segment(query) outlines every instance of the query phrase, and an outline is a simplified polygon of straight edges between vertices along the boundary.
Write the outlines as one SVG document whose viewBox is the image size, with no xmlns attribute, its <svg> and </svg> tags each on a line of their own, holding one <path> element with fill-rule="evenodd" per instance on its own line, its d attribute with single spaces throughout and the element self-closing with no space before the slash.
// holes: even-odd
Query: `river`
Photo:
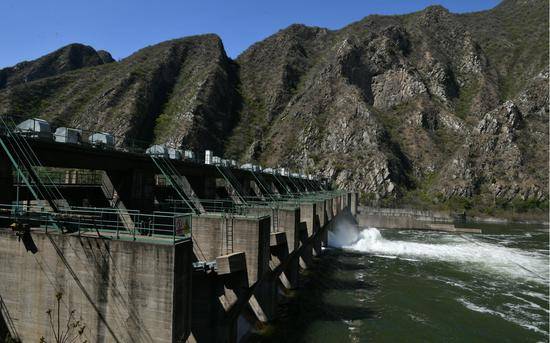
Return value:
<svg viewBox="0 0 550 343">
<path fill-rule="evenodd" d="M 304 275 L 305 284 L 303 288 L 290 294 L 280 313 L 280 320 L 252 340 L 266 342 L 549 342 L 549 257 L 548 228 L 540 226 L 504 225 L 475 225 L 483 230 L 483 234 L 451 234 L 426 231 L 363 229 L 343 227 L 329 237 L 330 245 Z"/>
</svg>

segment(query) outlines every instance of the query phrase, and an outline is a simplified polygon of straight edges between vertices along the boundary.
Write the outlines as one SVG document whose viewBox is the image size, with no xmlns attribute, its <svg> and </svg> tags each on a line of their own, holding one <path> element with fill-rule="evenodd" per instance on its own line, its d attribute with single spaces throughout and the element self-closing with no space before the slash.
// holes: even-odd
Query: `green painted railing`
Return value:
<svg viewBox="0 0 550 343">
<path fill-rule="evenodd" d="M 175 242 L 192 237 L 192 215 L 183 213 L 161 212 L 155 212 L 148 214 L 133 210 L 128 210 L 128 214 L 135 225 L 135 229 L 130 232 L 125 227 L 116 210 L 111 208 L 74 207 L 61 213 L 55 213 L 47 206 L 20 204 L 0 204 L 0 218 L 16 223 L 25 223 L 32 229 L 41 229 L 45 231 L 52 229 L 60 230 L 64 233 L 70 233 L 82 235 L 91 234 L 117 239 L 140 241 L 149 240 L 154 240 L 160 243 Z"/>
</svg>

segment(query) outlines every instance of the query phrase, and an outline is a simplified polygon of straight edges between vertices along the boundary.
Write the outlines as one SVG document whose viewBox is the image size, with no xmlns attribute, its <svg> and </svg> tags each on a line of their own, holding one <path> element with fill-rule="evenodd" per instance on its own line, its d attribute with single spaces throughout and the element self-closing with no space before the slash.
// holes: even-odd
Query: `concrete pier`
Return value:
<svg viewBox="0 0 550 343">
<path fill-rule="evenodd" d="M 273 255 L 280 260 L 279 264 L 292 253 L 298 249 L 300 245 L 300 227 L 301 213 L 299 207 L 280 208 L 279 210 L 278 229 L 286 234 L 285 238 L 286 242 L 286 246 L 278 247 L 276 252 Z M 295 258 L 288 262 L 286 268 L 284 268 L 281 274 L 281 281 L 283 282 L 284 286 L 290 289 L 297 287 L 298 286 L 299 258 Z M 280 253 L 276 254 L 278 250 Z"/>
<path fill-rule="evenodd" d="M 269 246 L 270 242 L 270 217 L 266 216 L 256 217 L 232 216 L 216 214 L 206 214 L 193 217 L 193 235 L 194 249 L 197 260 L 202 261 L 214 261 L 218 256 L 238 252 L 244 252 L 246 257 L 247 272 L 249 286 L 258 281 L 258 276 L 264 273 L 268 269 L 270 254 Z"/>
<path fill-rule="evenodd" d="M 316 203 L 312 202 L 300 203 L 300 221 L 302 226 L 301 239 L 301 245 L 307 245 L 302 250 L 300 262 L 300 268 L 306 269 L 312 262 L 312 258 L 314 255 L 314 246 L 306 244 L 313 235 L 318 231 L 318 224 L 319 224 L 316 213 Z"/>
</svg>

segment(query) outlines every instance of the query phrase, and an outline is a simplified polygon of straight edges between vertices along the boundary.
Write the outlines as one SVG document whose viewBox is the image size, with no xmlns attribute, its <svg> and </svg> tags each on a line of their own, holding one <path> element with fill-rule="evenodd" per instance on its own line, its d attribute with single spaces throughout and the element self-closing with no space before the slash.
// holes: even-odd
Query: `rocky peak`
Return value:
<svg viewBox="0 0 550 343">
<path fill-rule="evenodd" d="M 435 24 L 439 24 L 443 21 L 448 20 L 451 16 L 449 10 L 444 7 L 440 5 L 432 5 L 427 7 L 419 13 L 419 24 L 427 27 L 431 27 Z"/>
<path fill-rule="evenodd" d="M 101 59 L 104 64 L 107 63 L 115 62 L 114 58 L 111 55 L 108 51 L 102 50 L 98 50 L 97 53 Z"/>
<path fill-rule="evenodd" d="M 32 61 L 22 62 L 12 67 L 5 68 L 0 70 L 0 89 L 6 87 L 28 82 L 35 80 L 61 74 L 73 70 L 112 62 L 113 60 L 109 53 L 103 51 L 101 54 L 89 46 L 75 43 L 68 45 L 38 59 Z"/>
</svg>

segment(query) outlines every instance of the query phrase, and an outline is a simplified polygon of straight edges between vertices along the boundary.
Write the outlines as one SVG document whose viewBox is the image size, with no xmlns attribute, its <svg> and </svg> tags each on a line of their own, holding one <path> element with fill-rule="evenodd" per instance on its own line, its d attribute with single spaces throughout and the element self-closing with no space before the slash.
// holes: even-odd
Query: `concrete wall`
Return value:
<svg viewBox="0 0 550 343">
<path fill-rule="evenodd" d="M 269 265 L 270 253 L 270 217 L 260 217 L 262 218 L 252 220 L 243 218 L 235 219 L 234 244 L 235 251 L 242 251 L 246 253 L 247 268 L 249 284 L 255 283 L 258 279 L 258 277 L 267 271 Z"/>
<path fill-rule="evenodd" d="M 327 218 L 327 222 L 328 221 L 332 220 L 333 216 L 334 216 L 333 211 L 332 199 L 326 199 L 325 202 L 325 210 Z"/>
<path fill-rule="evenodd" d="M 272 257 L 276 260 L 276 264 L 280 264 L 289 254 L 299 248 L 300 244 L 300 207 L 294 208 L 282 208 L 278 210 L 278 226 L 279 230 L 285 233 L 286 244 L 282 247 L 278 247 L 276 251 L 272 251 Z M 298 274 L 299 270 L 298 257 L 289 262 L 283 271 L 281 279 L 287 288 L 294 288 L 298 286 Z"/>
<path fill-rule="evenodd" d="M 190 240 L 174 245 L 174 282 L 172 299 L 173 303 L 172 309 L 173 313 L 172 337 L 174 342 L 183 342 L 188 337 L 191 331 L 191 324 L 192 286 L 192 265 L 193 257 L 192 242 Z"/>
<path fill-rule="evenodd" d="M 414 217 L 408 217 L 402 216 L 396 217 L 381 215 L 364 215 L 360 214 L 358 217 L 358 225 L 365 227 L 388 228 L 418 228 L 422 224 L 422 226 L 427 226 L 427 223 L 421 223 Z"/>
<path fill-rule="evenodd" d="M 193 331 L 190 341 L 207 342 L 233 341 L 258 321 L 269 321 L 275 317 L 280 287 L 292 288 L 297 285 L 298 260 L 310 262 L 313 250 L 320 254 L 319 244 L 326 238 L 327 230 L 344 215 L 349 215 L 353 198 L 347 195 L 310 203 L 303 203 L 297 208 L 281 208 L 278 213 L 279 234 L 271 233 L 271 220 L 269 216 L 232 218 L 231 252 L 226 250 L 229 243 L 225 224 L 228 218 L 217 215 L 201 215 L 193 217 L 194 245 L 189 241 L 174 246 L 141 242 L 132 242 L 52 234 L 52 238 L 63 258 L 59 257 L 47 235 L 41 232 L 32 233 L 33 239 L 39 251 L 35 256 L 27 252 L 11 231 L 0 231 L 0 259 L 10 262 L 0 264 L 0 292 L 20 333 L 25 332 L 24 341 L 36 341 L 43 335 L 51 341 L 45 310 L 54 307 L 56 290 L 61 290 L 68 309 L 74 309 L 86 325 L 86 339 L 91 342 L 171 342 L 183 339 Z M 220 261 L 220 256 L 235 252 L 243 252 L 239 269 L 217 273 L 213 270 L 192 270 L 193 250 L 198 260 Z M 73 270 L 79 281 L 75 281 L 65 263 Z M 66 316 L 67 308 L 62 308 L 62 315 Z M 239 326 L 239 322 L 248 324 Z"/>
<path fill-rule="evenodd" d="M 368 226 L 382 228 L 421 229 L 430 229 L 430 225 L 437 223 L 452 223 L 453 219 L 448 213 L 442 212 L 433 212 L 408 209 L 374 208 L 370 207 L 360 207 L 357 216 L 357 221 L 360 226 Z"/>
<path fill-rule="evenodd" d="M 319 222 L 318 226 L 322 228 L 325 224 L 326 220 L 325 201 L 321 200 L 323 201 L 318 201 L 316 204 L 316 215 L 318 219 L 317 219 Z"/>
<path fill-rule="evenodd" d="M 271 218 L 270 222 L 271 224 L 271 232 L 274 232 L 273 221 L 273 212 L 274 212 L 272 208 L 268 207 L 258 206 L 260 207 L 253 207 L 247 208 L 247 213 L 252 216 L 259 216 L 257 217 L 270 216 Z"/>
<path fill-rule="evenodd" d="M 224 219 L 219 216 L 202 215 L 198 216 L 193 216 L 192 221 L 193 249 L 198 261 L 214 261 L 217 256 L 224 255 L 226 254 L 225 247 L 221 245 L 224 241 L 222 235 L 222 227 L 224 225 Z"/>
<path fill-rule="evenodd" d="M 279 215 L 278 222 L 279 230 L 286 233 L 286 239 L 289 253 L 293 251 L 299 247 L 299 232 L 300 228 L 301 212 L 299 207 L 294 208 L 283 208 L 279 209 Z"/>
<path fill-rule="evenodd" d="M 8 313 L 4 308 L 3 299 L 0 298 L 0 342 L 9 341 L 9 339 L 14 339 L 11 334 L 12 334 L 12 330 L 8 324 Z M 15 337 L 16 332 L 16 330 L 13 334 L 14 334 Z"/>
<path fill-rule="evenodd" d="M 235 252 L 245 252 L 246 255 L 248 276 L 250 284 L 256 282 L 258 276 L 267 270 L 270 256 L 269 248 L 270 236 L 270 217 L 239 217 L 231 218 L 208 214 L 208 215 L 193 216 L 193 229 L 194 251 L 198 260 L 213 261 L 219 256 Z M 232 235 L 230 234 L 228 239 L 226 220 L 232 220 Z M 226 248 L 230 246 L 229 250 Z"/>
<path fill-rule="evenodd" d="M 314 232 L 318 231 L 318 221 L 316 218 L 316 203 L 300 203 L 300 214 L 301 218 L 300 221 L 306 223 L 308 237 L 312 236 Z"/>
<path fill-rule="evenodd" d="M 338 197 L 334 197 L 333 199 L 332 197 L 332 210 L 333 216 L 336 216 L 339 212 L 340 209 L 339 204 Z"/>
<path fill-rule="evenodd" d="M 304 245 L 309 238 L 318 230 L 318 222 L 316 214 L 316 203 L 300 203 L 300 223 L 301 227 L 300 236 L 301 245 Z M 313 246 L 309 245 L 302 250 L 300 264 L 301 268 L 307 268 L 311 263 L 313 255 Z"/>
<path fill-rule="evenodd" d="M 233 318 L 229 317 L 228 313 L 239 297 L 245 297 L 249 286 L 246 273 L 246 269 L 228 274 L 220 275 L 211 271 L 195 271 L 193 274 L 193 290 L 191 323 L 192 321 L 192 337 L 190 337 L 189 342 L 232 342 L 237 334 L 237 323 Z"/>
<path fill-rule="evenodd" d="M 13 233 L 7 230 L 0 230 L 0 293 L 23 342 L 37 342 L 43 336 L 49 341 L 53 341 L 53 333 L 48 323 L 47 309 L 56 310 L 56 292 L 63 294 L 60 312 L 61 323 L 66 323 L 69 311 L 74 310 L 77 318 L 82 317 L 82 323 L 86 326 L 84 337 L 90 342 L 171 342 L 186 338 L 190 330 L 189 314 L 191 283 L 190 272 L 192 248 L 190 240 L 175 245 L 144 243 L 81 237 L 73 235 L 46 234 L 42 232 L 32 232 L 32 238 L 39 251 L 34 255 L 26 250 L 24 246 Z"/>
</svg>

